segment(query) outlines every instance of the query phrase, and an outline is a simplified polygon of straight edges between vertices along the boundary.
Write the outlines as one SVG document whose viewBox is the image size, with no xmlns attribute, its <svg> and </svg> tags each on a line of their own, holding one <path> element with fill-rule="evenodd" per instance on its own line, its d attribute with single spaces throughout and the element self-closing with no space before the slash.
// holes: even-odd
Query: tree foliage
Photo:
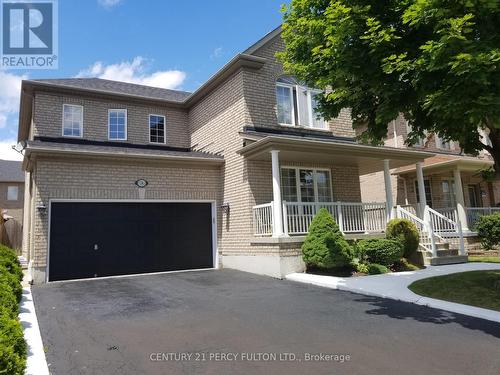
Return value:
<svg viewBox="0 0 500 375">
<path fill-rule="evenodd" d="M 354 125 L 363 129 L 362 140 L 376 145 L 386 136 L 388 124 L 402 113 L 412 127 L 407 143 L 412 144 L 426 132 L 434 132 L 446 141 L 457 140 L 465 152 L 474 154 L 483 149 L 488 150 L 495 159 L 497 174 L 500 170 L 500 42 L 500 0 L 292 0 L 290 5 L 284 7 L 283 39 L 287 48 L 278 57 L 282 60 L 285 70 L 313 86 L 326 91 L 320 98 L 319 111 L 328 119 L 338 116 L 341 108 L 351 108 Z M 488 129 L 491 141 L 489 146 L 481 136 L 478 129 Z"/>
</svg>

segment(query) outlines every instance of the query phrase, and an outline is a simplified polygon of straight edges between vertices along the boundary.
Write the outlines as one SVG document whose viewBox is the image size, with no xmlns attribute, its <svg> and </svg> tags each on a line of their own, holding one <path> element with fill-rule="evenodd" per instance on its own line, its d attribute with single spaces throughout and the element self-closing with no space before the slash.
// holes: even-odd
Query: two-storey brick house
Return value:
<svg viewBox="0 0 500 375">
<path fill-rule="evenodd" d="M 362 236 L 368 233 L 384 233 L 386 221 L 394 214 L 390 171 L 423 162 L 435 153 L 391 147 L 374 147 L 357 144 L 348 111 L 329 123 L 319 119 L 314 112 L 316 91 L 285 75 L 274 54 L 284 47 L 278 28 L 230 61 L 195 92 L 189 93 L 97 79 L 26 80 L 22 83 L 19 140 L 24 146 L 24 166 L 27 176 L 26 222 L 24 236 L 24 252 L 35 282 L 149 272 L 227 267 L 278 277 L 304 268 L 300 254 L 300 247 L 314 213 L 324 206 L 335 216 L 346 236 Z M 386 192 L 384 200 L 362 203 L 360 176 L 384 171 Z"/>
<path fill-rule="evenodd" d="M 406 120 L 402 116 L 389 125 L 385 145 L 391 147 L 406 149 L 422 150 L 435 153 L 435 156 L 426 159 L 422 165 L 425 195 L 425 204 L 453 220 L 460 220 L 462 228 L 467 235 L 474 237 L 474 224 L 481 215 L 493 212 L 500 211 L 500 181 L 485 181 L 482 172 L 491 168 L 494 163 L 491 156 L 485 151 L 476 156 L 465 155 L 457 142 L 445 142 L 434 134 L 429 134 L 410 148 L 406 143 L 407 135 L 411 130 Z M 415 212 L 419 210 L 420 202 L 416 166 L 407 166 L 392 170 L 393 194 L 394 202 Z M 384 189 L 379 186 L 384 177 L 380 172 L 361 177 L 361 184 L 362 196 L 364 200 L 377 200 L 385 195 Z M 486 133 L 482 132 L 483 143 L 489 141 Z"/>
</svg>

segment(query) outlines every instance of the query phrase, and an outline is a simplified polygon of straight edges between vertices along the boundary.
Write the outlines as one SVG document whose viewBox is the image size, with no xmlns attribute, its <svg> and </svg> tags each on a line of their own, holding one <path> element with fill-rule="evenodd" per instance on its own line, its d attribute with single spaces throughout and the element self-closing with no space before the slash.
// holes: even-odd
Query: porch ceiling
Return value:
<svg viewBox="0 0 500 375">
<path fill-rule="evenodd" d="M 384 147 L 370 146 L 349 142 L 343 142 L 330 140 L 306 139 L 302 137 L 284 136 L 268 136 L 242 148 L 237 152 L 249 160 L 271 160 L 270 150 L 280 150 L 279 156 L 280 162 L 322 163 L 343 166 L 358 166 L 360 175 L 362 175 L 383 170 L 383 160 L 390 159 L 390 168 L 398 168 L 416 163 L 434 155 L 433 153 Z"/>
</svg>

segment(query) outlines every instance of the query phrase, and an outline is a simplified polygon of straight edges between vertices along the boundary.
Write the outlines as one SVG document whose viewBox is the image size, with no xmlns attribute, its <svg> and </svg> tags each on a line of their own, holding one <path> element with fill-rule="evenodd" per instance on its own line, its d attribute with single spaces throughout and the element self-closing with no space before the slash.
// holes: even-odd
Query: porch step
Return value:
<svg viewBox="0 0 500 375">
<path fill-rule="evenodd" d="M 465 255 L 456 255 L 454 256 L 445 256 L 430 258 L 430 265 L 436 266 L 437 265 L 457 264 L 458 263 L 467 263 L 469 258 Z"/>
<path fill-rule="evenodd" d="M 437 257 L 456 256 L 460 255 L 458 249 L 439 249 L 438 247 L 437 252 Z"/>
</svg>

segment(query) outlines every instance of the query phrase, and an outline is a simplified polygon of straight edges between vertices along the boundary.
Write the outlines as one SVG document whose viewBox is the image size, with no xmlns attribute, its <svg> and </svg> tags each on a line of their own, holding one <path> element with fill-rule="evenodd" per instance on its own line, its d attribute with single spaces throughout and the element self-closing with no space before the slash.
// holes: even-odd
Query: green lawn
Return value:
<svg viewBox="0 0 500 375">
<path fill-rule="evenodd" d="M 500 268 L 499 270 L 477 271 L 471 271 L 440 276 L 419 280 L 409 285 L 409 289 L 415 293 L 423 296 L 479 307 L 500 311 Z"/>
<path fill-rule="evenodd" d="M 496 257 L 492 256 L 491 257 L 475 256 L 469 256 L 468 259 L 469 262 L 485 262 L 496 263 L 500 263 L 500 257 Z"/>
</svg>

